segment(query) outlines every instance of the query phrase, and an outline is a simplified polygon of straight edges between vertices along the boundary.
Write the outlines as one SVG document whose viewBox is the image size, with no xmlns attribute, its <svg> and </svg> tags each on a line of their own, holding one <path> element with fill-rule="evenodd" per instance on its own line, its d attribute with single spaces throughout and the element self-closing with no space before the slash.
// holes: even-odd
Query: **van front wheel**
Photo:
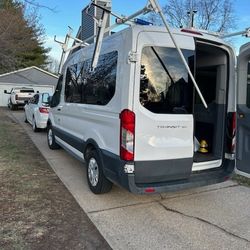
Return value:
<svg viewBox="0 0 250 250">
<path fill-rule="evenodd" d="M 56 143 L 54 133 L 51 125 L 49 125 L 47 129 L 47 140 L 49 148 L 53 150 L 58 149 L 61 147 Z"/>
<path fill-rule="evenodd" d="M 95 150 L 94 150 L 90 152 L 89 153 L 87 157 L 87 178 L 89 187 L 92 192 L 96 194 L 101 194 L 106 193 L 110 191 L 112 187 L 112 183 L 105 177 L 103 171 L 103 167 L 99 156 Z"/>
</svg>

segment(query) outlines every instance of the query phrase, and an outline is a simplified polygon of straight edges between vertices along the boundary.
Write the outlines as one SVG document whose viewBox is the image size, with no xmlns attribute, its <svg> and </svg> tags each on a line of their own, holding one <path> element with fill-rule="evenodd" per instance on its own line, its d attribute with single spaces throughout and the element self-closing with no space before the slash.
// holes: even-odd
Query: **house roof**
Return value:
<svg viewBox="0 0 250 250">
<path fill-rule="evenodd" d="M 12 84 L 10 83 L 18 84 L 27 85 L 25 84 L 42 85 L 56 85 L 58 78 L 58 76 L 39 68 L 35 66 L 31 66 L 31 67 L 26 68 L 11 72 L 0 75 L 0 83 Z"/>
</svg>

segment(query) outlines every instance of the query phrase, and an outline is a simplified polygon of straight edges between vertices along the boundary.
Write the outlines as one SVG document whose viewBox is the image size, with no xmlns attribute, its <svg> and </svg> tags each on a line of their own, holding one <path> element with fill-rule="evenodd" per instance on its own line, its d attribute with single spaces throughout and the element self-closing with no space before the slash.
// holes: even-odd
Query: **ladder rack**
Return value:
<svg viewBox="0 0 250 250">
<path fill-rule="evenodd" d="M 172 33 L 164 15 L 160 6 L 157 0 L 149 0 L 144 8 L 127 17 L 121 16 L 121 17 L 115 14 L 107 9 L 111 4 L 111 0 L 103 0 L 103 2 L 106 2 L 105 6 L 100 6 L 94 3 L 94 0 L 92 0 L 88 6 L 87 11 L 93 5 L 98 8 L 99 8 L 103 11 L 102 18 L 98 20 L 95 16 L 93 16 L 94 20 L 98 23 L 98 30 L 97 39 L 95 43 L 94 54 L 93 52 L 91 67 L 90 71 L 94 71 L 97 65 L 104 35 L 106 31 L 109 31 L 122 24 L 129 22 L 139 15 L 144 14 L 151 12 L 155 12 L 155 13 L 159 14 L 168 33 L 177 50 L 181 60 L 183 63 L 188 73 L 199 96 L 203 104 L 206 109 L 208 108 L 207 104 L 201 92 L 191 71 L 180 48 L 177 43 L 173 34 Z M 62 66 L 64 62 L 66 53 L 80 46 L 86 46 L 86 42 L 96 36 L 91 37 L 81 42 L 72 48 L 68 48 L 69 38 L 72 38 L 71 33 L 71 29 L 68 35 L 67 33 L 64 43 L 59 42 L 63 49 L 60 65 L 59 72 L 60 75 L 62 72 Z M 108 28 L 106 28 L 106 23 L 110 14 L 116 17 L 117 19 L 115 24 Z M 75 38 L 72 39 L 76 40 Z"/>
<path fill-rule="evenodd" d="M 169 35 L 177 50 L 181 60 L 185 67 L 201 100 L 203 104 L 206 109 L 208 108 L 207 104 L 191 71 L 179 46 L 175 39 L 173 34 L 162 11 L 161 7 L 157 0 L 149 0 L 144 8 L 127 17 L 117 15 L 107 8 L 111 7 L 111 0 L 101 0 L 106 3 L 103 7 L 95 3 L 95 0 L 92 0 L 86 9 L 86 13 L 90 16 L 89 12 L 91 5 L 102 10 L 102 16 L 99 20 L 95 16 L 91 16 L 98 25 L 98 30 L 97 35 L 94 35 L 83 41 L 79 39 L 72 37 L 72 31 L 71 27 L 66 37 L 64 43 L 60 42 L 55 39 L 61 46 L 63 50 L 60 62 L 59 73 L 60 75 L 62 72 L 62 67 L 65 60 L 66 53 L 75 49 L 79 47 L 84 47 L 89 45 L 87 42 L 96 37 L 96 39 L 91 65 L 91 71 L 94 71 L 97 66 L 104 36 L 105 33 L 112 30 L 120 25 L 126 24 L 131 25 L 134 21 L 137 16 L 146 14 L 150 12 L 154 12 L 159 15 Z M 218 34 L 220 33 L 215 33 L 204 31 L 205 33 L 216 36 L 222 38 L 226 38 L 238 35 L 243 35 L 250 38 L 250 28 L 246 29 L 246 30 L 239 32 L 223 35 Z M 110 15 L 116 17 L 116 23 L 106 28 L 107 20 Z M 73 47 L 69 48 L 68 49 L 69 39 L 73 39 L 76 43 Z"/>
<path fill-rule="evenodd" d="M 221 38 L 222 38 L 222 39 L 231 37 L 240 35 L 244 36 L 248 38 L 250 38 L 250 27 L 242 31 L 231 33 L 223 35 L 218 36 Z"/>
</svg>

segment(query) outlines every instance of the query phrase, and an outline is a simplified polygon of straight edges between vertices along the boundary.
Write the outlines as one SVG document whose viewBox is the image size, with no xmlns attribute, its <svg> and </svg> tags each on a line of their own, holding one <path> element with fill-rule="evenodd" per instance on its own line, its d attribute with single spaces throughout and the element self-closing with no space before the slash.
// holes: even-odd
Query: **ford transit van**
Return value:
<svg viewBox="0 0 250 250">
<path fill-rule="evenodd" d="M 236 81 L 236 58 L 232 47 L 218 37 L 198 31 L 185 29 L 173 30 L 173 34 L 194 76 L 208 107 L 205 108 L 169 35 L 163 27 L 135 25 L 104 38 L 96 70 L 91 70 L 91 61 L 94 50 L 94 45 L 87 46 L 70 55 L 63 67 L 63 72 L 59 80 L 56 91 L 52 99 L 48 123 L 48 145 L 52 150 L 61 146 L 80 160 L 86 162 L 87 178 L 90 189 L 96 194 L 108 192 L 114 183 L 134 193 L 155 193 L 207 185 L 225 181 L 229 178 L 235 169 L 236 155 L 236 122 L 238 117 L 237 167 L 239 172 L 249 177 L 250 169 L 248 162 L 250 146 L 250 69 L 249 65 L 250 55 L 250 44 L 243 46 L 239 58 L 239 74 L 238 91 Z M 238 116 L 236 110 L 236 96 L 238 92 L 239 109 Z"/>
</svg>

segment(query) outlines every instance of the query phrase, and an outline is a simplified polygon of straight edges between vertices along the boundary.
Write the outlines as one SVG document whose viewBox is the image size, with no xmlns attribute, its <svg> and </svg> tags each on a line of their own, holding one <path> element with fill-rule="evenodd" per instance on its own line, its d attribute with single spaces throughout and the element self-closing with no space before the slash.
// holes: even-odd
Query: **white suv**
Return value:
<svg viewBox="0 0 250 250">
<path fill-rule="evenodd" d="M 93 72 L 90 68 L 94 45 L 91 45 L 72 54 L 64 65 L 63 72 L 52 100 L 48 123 L 48 144 L 51 149 L 62 147 L 79 159 L 87 161 L 87 176 L 90 189 L 95 193 L 103 193 L 109 191 L 113 182 L 135 193 L 152 193 L 206 185 L 224 181 L 229 178 L 235 167 L 236 100 L 235 69 L 235 57 L 232 47 L 217 37 L 192 30 L 175 30 L 174 35 L 196 79 L 200 89 L 208 105 L 208 110 L 204 107 L 172 42 L 169 35 L 164 28 L 152 26 L 133 26 L 104 39 L 97 67 Z M 248 151 L 242 147 L 242 157 L 239 161 L 238 168 L 247 175 L 250 170 L 244 163 L 248 156 Z M 249 56 L 249 44 L 243 52 Z M 246 66 L 242 72 L 247 76 Z M 244 58 L 247 66 L 249 57 Z M 246 105 L 246 100 L 242 107 Z"/>
</svg>

